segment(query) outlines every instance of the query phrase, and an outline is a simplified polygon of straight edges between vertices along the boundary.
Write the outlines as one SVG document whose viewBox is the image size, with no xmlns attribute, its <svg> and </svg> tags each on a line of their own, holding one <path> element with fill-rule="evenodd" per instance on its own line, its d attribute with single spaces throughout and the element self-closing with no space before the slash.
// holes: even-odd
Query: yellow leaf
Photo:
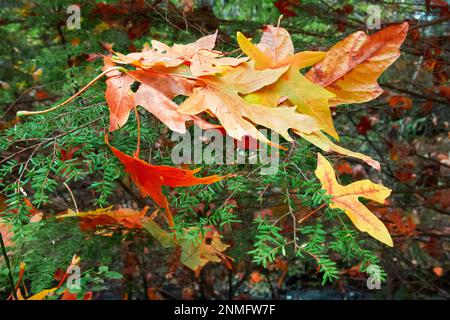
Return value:
<svg viewBox="0 0 450 320">
<path fill-rule="evenodd" d="M 269 57 L 268 57 L 263 53 L 240 32 L 237 32 L 237 41 L 242 51 L 255 62 L 255 68 L 258 69 L 262 69 L 271 68 L 272 66 L 272 62 Z"/>
<path fill-rule="evenodd" d="M 287 72 L 281 76 L 277 82 L 270 86 L 261 90 L 262 93 L 268 94 L 270 92 L 279 99 L 281 97 L 286 97 L 294 105 L 299 113 L 312 116 L 322 124 L 325 132 L 326 132 L 338 140 L 339 137 L 334 127 L 328 100 L 334 97 L 334 94 L 311 82 L 303 76 L 295 66 L 291 66 Z"/>
<path fill-rule="evenodd" d="M 30 297 L 26 298 L 24 298 L 22 294 L 20 289 L 17 290 L 17 296 L 18 300 L 45 300 L 46 297 L 57 290 L 58 288 L 59 287 L 55 287 L 50 289 L 44 290 Z"/>
<path fill-rule="evenodd" d="M 313 117 L 297 113 L 294 108 L 271 108 L 249 103 L 242 98 L 238 93 L 248 93 L 259 89 L 274 82 L 285 72 L 286 68 L 273 69 L 260 71 L 252 69 L 249 64 L 245 63 L 219 77 L 204 76 L 200 79 L 204 86 L 195 88 L 193 94 L 181 104 L 177 111 L 186 114 L 193 115 L 208 111 L 216 116 L 229 135 L 240 141 L 245 135 L 267 143 L 271 143 L 254 125 L 258 124 L 273 130 L 280 134 L 288 141 L 293 141 L 287 130 L 291 128 L 299 132 L 310 133 L 321 129 L 322 127 Z"/>
<path fill-rule="evenodd" d="M 359 230 L 367 233 L 376 239 L 392 247 L 393 245 L 392 239 L 386 227 L 373 213 L 358 200 L 360 196 L 383 204 L 385 200 L 390 194 L 391 190 L 381 185 L 375 184 L 368 180 L 363 180 L 355 182 L 345 186 L 341 185 L 337 182 L 334 170 L 330 163 L 318 152 L 317 168 L 314 172 L 320 181 L 323 189 L 325 189 L 328 195 L 332 196 L 330 208 L 338 208 L 344 211 L 345 213 Z"/>
<path fill-rule="evenodd" d="M 335 97 L 335 95 L 309 80 L 300 73 L 300 69 L 316 64 L 324 58 L 325 53 L 321 52 L 306 51 L 294 54 L 292 42 L 288 33 L 285 29 L 268 26 L 264 31 L 263 36 L 260 43 L 256 46 L 249 41 L 246 37 L 239 32 L 237 36 L 238 42 L 243 52 L 247 54 L 255 63 L 255 69 L 263 69 L 278 68 L 282 66 L 289 66 L 288 71 L 282 75 L 277 82 L 258 91 L 251 94 L 246 100 L 252 102 L 261 104 L 269 107 L 277 107 L 281 97 L 287 97 L 292 104 L 296 106 L 298 112 L 315 117 L 324 126 L 323 130 L 336 139 L 340 139 L 334 127 L 329 104 L 329 100 Z"/>
</svg>

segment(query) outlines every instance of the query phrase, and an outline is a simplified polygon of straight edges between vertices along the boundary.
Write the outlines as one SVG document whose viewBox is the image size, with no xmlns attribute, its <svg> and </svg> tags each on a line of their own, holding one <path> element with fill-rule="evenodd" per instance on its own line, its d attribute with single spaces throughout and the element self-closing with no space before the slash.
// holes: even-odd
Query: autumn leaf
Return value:
<svg viewBox="0 0 450 320">
<path fill-rule="evenodd" d="M 154 221 L 148 221 L 143 224 L 144 229 L 148 231 L 151 235 L 159 241 L 164 248 L 168 248 L 180 246 L 181 250 L 181 254 L 180 261 L 186 266 L 197 273 L 199 272 L 201 268 L 209 262 L 220 262 L 228 257 L 222 253 L 230 246 L 221 241 L 220 235 L 217 231 L 213 230 L 210 231 L 203 236 L 200 232 L 197 239 L 192 239 L 192 237 L 177 235 L 176 241 L 174 238 L 172 233 L 164 230 Z M 186 229 L 184 231 L 186 235 L 192 229 Z"/>
<path fill-rule="evenodd" d="M 337 181 L 335 173 L 330 163 L 318 152 L 318 157 L 317 168 L 314 172 L 329 196 L 332 196 L 330 206 L 330 208 L 338 208 L 344 211 L 345 213 L 359 230 L 367 233 L 376 239 L 392 247 L 393 245 L 392 239 L 385 225 L 365 206 L 357 198 L 362 197 L 381 203 L 390 195 L 391 190 L 383 186 L 373 183 L 368 180 L 361 180 L 342 187 Z"/>
<path fill-rule="evenodd" d="M 152 165 L 134 156 L 134 157 L 128 155 L 109 145 L 107 137 L 105 137 L 106 142 L 113 153 L 125 167 L 126 172 L 129 174 L 131 179 L 141 191 L 142 195 L 151 197 L 158 206 L 165 209 L 169 225 L 174 226 L 167 199 L 162 192 L 162 186 L 168 186 L 172 188 L 190 186 L 201 184 L 210 184 L 219 181 L 223 178 L 216 175 L 198 178 L 193 175 L 201 170 L 200 168 L 193 170 L 174 168 L 176 167 Z"/>
<path fill-rule="evenodd" d="M 130 87 L 136 80 L 116 70 L 111 72 L 107 76 L 106 85 L 105 98 L 110 110 L 110 124 L 109 131 L 113 131 L 123 126 L 127 122 L 130 112 L 134 106 L 134 100 L 133 93 Z M 109 58 L 105 57 L 105 66 L 102 70 L 107 70 L 111 65 Z"/>
<path fill-rule="evenodd" d="M 255 69 L 260 70 L 270 68 L 277 68 L 288 65 L 294 54 L 294 47 L 290 35 L 286 29 L 279 27 L 275 27 L 271 25 L 263 27 L 263 34 L 259 43 L 260 44 L 255 45 L 240 32 L 238 32 L 236 38 L 241 50 L 255 62 Z"/>
<path fill-rule="evenodd" d="M 296 12 L 294 11 L 296 7 L 300 6 L 300 0 L 276 0 L 278 1 L 274 2 L 274 6 L 278 9 L 281 14 L 286 17 L 290 17 L 297 16 Z"/>
<path fill-rule="evenodd" d="M 163 43 L 153 39 L 151 42 L 152 47 L 144 46 L 142 52 L 136 52 L 125 55 L 115 52 L 115 56 L 113 58 L 114 62 L 124 64 L 130 64 L 140 68 L 150 68 L 159 66 L 167 68 L 176 67 L 193 58 L 196 53 L 201 50 L 211 50 L 214 48 L 217 36 L 217 33 L 203 37 L 193 43 L 182 45 L 184 44 L 175 44 L 171 47 Z"/>
<path fill-rule="evenodd" d="M 376 33 L 369 35 L 362 31 L 355 32 L 343 40 L 334 45 L 327 53 L 323 61 L 317 64 L 306 74 L 307 78 L 335 94 L 335 98 L 331 100 L 331 105 L 336 105 L 354 103 L 360 103 L 372 100 L 379 96 L 383 91 L 377 82 L 380 75 L 399 57 L 400 53 L 399 48 L 405 39 L 408 29 L 408 22 L 390 26 Z"/>
<path fill-rule="evenodd" d="M 112 210 L 112 206 L 108 208 L 101 208 L 94 211 L 80 212 L 75 212 L 69 209 L 66 214 L 56 216 L 59 219 L 63 219 L 72 217 L 76 217 L 80 219 L 80 230 L 86 230 L 94 228 L 100 225 L 102 226 L 107 225 L 120 225 L 126 228 L 135 229 L 142 229 L 142 222 L 149 207 L 146 207 L 140 211 L 127 208 L 123 208 L 116 210 Z"/>
<path fill-rule="evenodd" d="M 178 76 L 172 69 L 173 74 L 169 74 L 145 70 L 131 70 L 124 74 L 119 71 L 113 71 L 108 73 L 106 82 L 107 88 L 105 95 L 110 111 L 110 126 L 109 131 L 114 131 L 121 127 L 127 122 L 131 110 L 136 106 L 141 106 L 151 113 L 172 130 L 182 134 L 186 132 L 186 122 L 191 121 L 202 129 L 216 128 L 217 127 L 198 117 L 185 115 L 177 112 L 178 105 L 172 99 L 179 95 L 190 95 L 194 86 L 194 81 Z M 116 65 L 108 57 L 104 57 L 105 70 Z M 138 89 L 134 93 L 129 86 L 139 81 Z"/>
<path fill-rule="evenodd" d="M 278 69 L 260 70 L 254 70 L 251 64 L 245 63 L 227 72 L 221 77 L 204 76 L 199 80 L 200 86 L 195 88 L 193 94 L 179 106 L 178 112 L 193 115 L 208 111 L 216 116 L 229 135 L 240 141 L 245 135 L 267 143 L 271 143 L 254 125 L 258 124 L 275 131 L 289 141 L 293 141 L 287 130 L 291 128 L 301 132 L 309 133 L 320 129 L 321 127 L 315 119 L 309 116 L 297 113 L 294 108 L 270 108 L 249 103 L 239 95 L 252 92 L 274 82 L 286 71 L 286 67 Z"/>
<path fill-rule="evenodd" d="M 230 66 L 234 67 L 247 60 L 247 58 L 242 58 L 222 57 L 223 53 L 213 50 L 217 37 L 217 30 L 216 33 L 200 38 L 196 42 L 184 45 L 182 44 L 175 44 L 171 47 L 161 42 L 154 40 L 151 41 L 152 48 L 145 46 L 142 52 L 131 53 L 127 55 L 116 53 L 113 59 L 114 62 L 122 64 L 129 64 L 142 69 L 148 69 L 160 67 L 167 68 L 177 67 L 183 64 L 188 64 L 193 77 L 198 77 L 217 73 L 220 71 L 215 67 L 226 66 Z"/>
<path fill-rule="evenodd" d="M 325 53 L 321 52 L 305 51 L 294 54 L 294 48 L 289 34 L 285 29 L 278 27 L 268 26 L 264 28 L 263 35 L 258 45 L 252 44 L 245 36 L 240 33 L 237 34 L 237 39 L 242 51 L 248 55 L 255 63 L 255 69 L 279 68 L 289 66 L 287 72 L 281 76 L 277 82 L 258 91 L 252 93 L 247 99 L 261 105 L 272 107 L 278 106 L 280 99 L 284 97 L 297 107 L 297 112 L 315 117 L 324 126 L 323 130 L 335 138 L 339 138 L 334 126 L 328 101 L 336 96 L 335 95 L 307 79 L 299 70 L 308 67 L 317 63 L 324 58 Z"/>
</svg>

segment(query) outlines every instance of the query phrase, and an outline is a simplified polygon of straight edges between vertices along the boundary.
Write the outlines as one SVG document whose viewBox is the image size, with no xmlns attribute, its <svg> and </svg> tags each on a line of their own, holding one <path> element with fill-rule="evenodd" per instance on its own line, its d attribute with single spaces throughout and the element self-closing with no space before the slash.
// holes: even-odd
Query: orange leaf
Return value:
<svg viewBox="0 0 450 320">
<path fill-rule="evenodd" d="M 264 279 L 263 278 L 259 272 L 255 271 L 253 271 L 250 275 L 249 281 L 251 282 L 249 283 L 253 283 L 255 284 L 260 282 Z"/>
<path fill-rule="evenodd" d="M 438 266 L 437 266 L 433 268 L 433 272 L 437 277 L 441 277 L 444 273 L 444 272 L 443 268 L 442 268 Z"/>
<path fill-rule="evenodd" d="M 142 211 L 137 211 L 127 208 L 122 208 L 117 210 L 113 210 L 109 207 L 104 209 L 98 209 L 94 211 L 80 212 L 75 212 L 69 209 L 66 214 L 57 216 L 58 219 L 72 217 L 76 217 L 80 218 L 80 230 L 86 230 L 94 228 L 100 225 L 121 225 L 126 228 L 135 229 L 142 229 L 142 222 L 149 207 L 145 207 Z"/>
<path fill-rule="evenodd" d="M 8 223 L 0 218 L 0 232 L 3 238 L 4 243 L 5 247 L 11 247 L 13 244 L 12 239 L 13 235 L 12 226 Z"/>
<path fill-rule="evenodd" d="M 134 82 L 134 79 L 117 71 L 108 73 L 106 82 L 107 88 L 105 92 L 105 98 L 110 110 L 110 126 L 109 131 L 113 131 L 123 126 L 127 122 L 130 112 L 134 106 L 134 102 L 133 93 L 130 87 Z M 112 63 L 105 56 L 105 65 L 104 70 L 108 69 Z"/>
<path fill-rule="evenodd" d="M 335 45 L 327 52 L 326 56 L 322 62 L 316 65 L 307 73 L 307 77 L 314 82 L 322 86 L 337 96 L 331 101 L 332 105 L 336 105 L 352 103 L 360 103 L 372 100 L 379 96 L 383 91 L 377 82 L 378 77 L 399 57 L 400 53 L 399 48 L 403 42 L 406 36 L 409 24 L 405 23 L 390 26 L 374 34 L 368 35 L 362 31 L 355 32 Z"/>
<path fill-rule="evenodd" d="M 178 77 L 163 73 L 153 72 L 149 70 L 133 70 L 123 74 L 118 71 L 109 72 L 106 80 L 107 88 L 105 95 L 110 111 L 110 127 L 109 131 L 113 131 L 121 127 L 127 122 L 130 112 L 134 106 L 140 105 L 155 116 L 172 130 L 181 133 L 186 133 L 186 121 L 192 121 L 203 129 L 214 128 L 216 125 L 212 125 L 198 117 L 185 115 L 177 112 L 178 105 L 171 100 L 178 95 L 188 95 L 192 94 L 193 82 L 187 79 Z M 116 65 L 108 57 L 104 57 L 105 70 Z M 132 92 L 130 86 L 137 80 L 140 84 L 136 92 Z"/>
<path fill-rule="evenodd" d="M 345 186 L 340 185 L 336 179 L 335 173 L 330 163 L 318 152 L 318 161 L 315 173 L 328 195 L 332 196 L 330 208 L 338 208 L 344 211 L 353 223 L 359 230 L 367 233 L 376 239 L 390 246 L 394 246 L 392 240 L 386 227 L 373 213 L 358 200 L 359 196 L 381 203 L 390 195 L 391 190 L 381 185 L 375 184 L 368 180 L 361 180 Z"/>
</svg>

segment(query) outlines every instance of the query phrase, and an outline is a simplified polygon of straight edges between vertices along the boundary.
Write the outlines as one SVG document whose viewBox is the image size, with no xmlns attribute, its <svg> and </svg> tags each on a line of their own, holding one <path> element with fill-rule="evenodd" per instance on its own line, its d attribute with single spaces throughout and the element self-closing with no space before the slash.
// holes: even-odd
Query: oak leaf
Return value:
<svg viewBox="0 0 450 320">
<path fill-rule="evenodd" d="M 391 190 L 383 186 L 373 183 L 368 180 L 361 180 L 345 186 L 341 185 L 337 182 L 335 173 L 330 163 L 318 152 L 318 157 L 317 168 L 314 172 L 329 196 L 332 196 L 330 206 L 330 208 L 338 208 L 344 211 L 345 213 L 359 230 L 367 233 L 376 239 L 392 247 L 393 245 L 392 239 L 385 225 L 365 206 L 357 198 L 362 197 L 381 203 L 390 195 Z"/>
</svg>

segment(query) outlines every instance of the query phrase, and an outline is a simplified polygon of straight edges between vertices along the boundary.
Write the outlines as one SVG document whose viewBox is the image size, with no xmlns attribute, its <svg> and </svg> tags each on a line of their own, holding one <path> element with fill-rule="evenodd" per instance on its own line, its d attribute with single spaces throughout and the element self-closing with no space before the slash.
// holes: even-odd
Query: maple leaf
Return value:
<svg viewBox="0 0 450 320">
<path fill-rule="evenodd" d="M 143 196 L 150 196 L 158 206 L 165 209 L 167 213 L 168 224 L 173 227 L 173 222 L 167 199 L 162 192 L 162 186 L 168 186 L 172 188 L 190 186 L 201 184 L 210 184 L 219 181 L 223 178 L 216 175 L 198 178 L 193 175 L 201 170 L 200 168 L 193 170 L 174 168 L 176 167 L 152 165 L 136 157 L 132 157 L 109 145 L 106 135 L 105 140 L 113 153 L 125 167 L 125 171 L 129 174 L 131 179 L 140 190 Z"/>
<path fill-rule="evenodd" d="M 326 93 L 322 92 L 318 86 L 308 81 L 298 70 L 315 64 L 323 58 L 324 53 L 307 51 L 298 53 L 292 56 L 288 56 L 292 51 L 289 44 L 291 40 L 283 42 L 289 48 L 285 50 L 279 49 L 283 54 L 278 55 L 283 60 L 276 60 L 274 54 L 271 59 L 267 56 L 243 36 L 238 34 L 238 42 L 241 38 L 240 46 L 256 63 L 260 62 L 260 67 L 274 67 L 288 65 L 290 69 L 278 79 L 275 83 L 246 95 L 245 100 L 257 104 L 267 106 L 277 106 L 279 102 L 283 97 L 287 97 L 292 103 L 300 106 L 297 110 L 303 113 L 310 114 L 320 121 L 327 128 L 325 131 L 337 139 L 338 137 L 335 130 L 327 100 L 332 97 Z M 360 159 L 364 161 L 379 171 L 381 170 L 380 165 L 377 161 L 366 155 L 348 150 L 332 142 L 326 135 L 319 131 L 309 133 L 296 131 L 300 136 L 325 151 L 333 151 L 342 154 Z M 277 33 L 276 29 L 285 29 L 279 28 L 270 28 L 266 34 L 266 38 L 263 42 L 262 49 L 269 43 L 276 43 L 276 40 L 268 40 L 276 38 Z M 281 31 L 285 39 L 287 31 Z M 261 58 L 262 55 L 267 58 Z M 263 49 L 267 53 L 267 49 Z"/>
<path fill-rule="evenodd" d="M 369 35 L 362 31 L 355 32 L 343 40 L 334 45 L 327 53 L 323 61 L 315 65 L 305 76 L 312 81 L 332 92 L 337 96 L 331 102 L 332 105 L 336 105 L 352 103 L 360 103 L 372 100 L 379 96 L 383 91 L 377 82 L 378 77 L 399 57 L 400 53 L 399 48 L 406 37 L 409 24 L 405 23 L 390 26 L 376 33 Z"/>
<path fill-rule="evenodd" d="M 335 95 L 307 79 L 304 75 L 300 73 L 301 69 L 316 64 L 324 58 L 325 53 L 309 51 L 300 52 L 294 55 L 294 48 L 289 34 L 285 29 L 278 27 L 268 26 L 264 28 L 263 35 L 258 45 L 252 44 L 245 36 L 240 33 L 237 34 L 237 39 L 242 51 L 248 55 L 255 63 L 255 69 L 278 68 L 285 66 L 289 66 L 287 72 L 281 76 L 277 82 L 258 91 L 251 94 L 250 101 L 259 101 L 260 104 L 271 107 L 277 107 L 280 99 L 284 97 L 288 99 L 292 104 L 296 106 L 299 113 L 310 115 L 316 118 L 320 123 L 324 125 L 324 131 L 328 133 L 335 138 L 339 138 L 334 126 L 328 101 L 336 96 Z"/>
<path fill-rule="evenodd" d="M 177 235 L 176 241 L 174 238 L 173 234 L 163 229 L 155 222 L 150 220 L 143 224 L 144 229 L 148 231 L 151 235 L 159 241 L 164 248 L 168 248 L 180 246 L 181 250 L 180 262 L 198 274 L 202 267 L 209 262 L 220 262 L 228 257 L 221 253 L 226 250 L 229 246 L 221 241 L 221 236 L 217 231 L 212 230 L 205 234 L 199 233 L 197 241 L 186 235 L 182 236 Z M 192 230 L 187 228 L 183 230 L 185 234 Z"/>
<path fill-rule="evenodd" d="M 100 225 L 121 225 L 126 228 L 135 229 L 142 229 L 142 222 L 148 209 L 146 206 L 142 211 L 137 211 L 127 208 L 123 208 L 116 210 L 112 210 L 112 206 L 107 208 L 101 208 L 94 211 L 80 212 L 75 212 L 70 209 L 67 210 L 67 214 L 57 216 L 58 219 L 62 219 L 72 217 L 80 218 L 80 229 L 85 230 L 95 228 Z"/>
<path fill-rule="evenodd" d="M 390 195 L 391 190 L 383 186 L 373 183 L 368 180 L 361 180 L 342 187 L 337 181 L 335 173 L 330 163 L 318 152 L 317 168 L 315 174 L 328 195 L 332 196 L 330 206 L 330 208 L 338 208 L 344 211 L 345 213 L 359 230 L 367 233 L 376 239 L 392 247 L 393 245 L 392 239 L 385 225 L 365 206 L 357 198 L 362 197 L 381 203 Z"/>
<path fill-rule="evenodd" d="M 258 131 L 254 124 L 258 124 L 275 131 L 282 135 L 287 141 L 293 141 L 288 132 L 289 128 L 308 133 L 322 128 L 315 119 L 307 115 L 296 113 L 295 108 L 270 108 L 249 103 L 239 95 L 252 92 L 274 82 L 286 71 L 286 67 L 276 69 L 254 70 L 251 64 L 245 63 L 225 73 L 220 77 L 204 76 L 199 81 L 200 86 L 194 89 L 193 94 L 179 106 L 178 112 L 193 115 L 208 111 L 216 116 L 229 135 L 240 141 L 245 135 L 267 143 L 271 143 L 262 133 Z"/>
</svg>

